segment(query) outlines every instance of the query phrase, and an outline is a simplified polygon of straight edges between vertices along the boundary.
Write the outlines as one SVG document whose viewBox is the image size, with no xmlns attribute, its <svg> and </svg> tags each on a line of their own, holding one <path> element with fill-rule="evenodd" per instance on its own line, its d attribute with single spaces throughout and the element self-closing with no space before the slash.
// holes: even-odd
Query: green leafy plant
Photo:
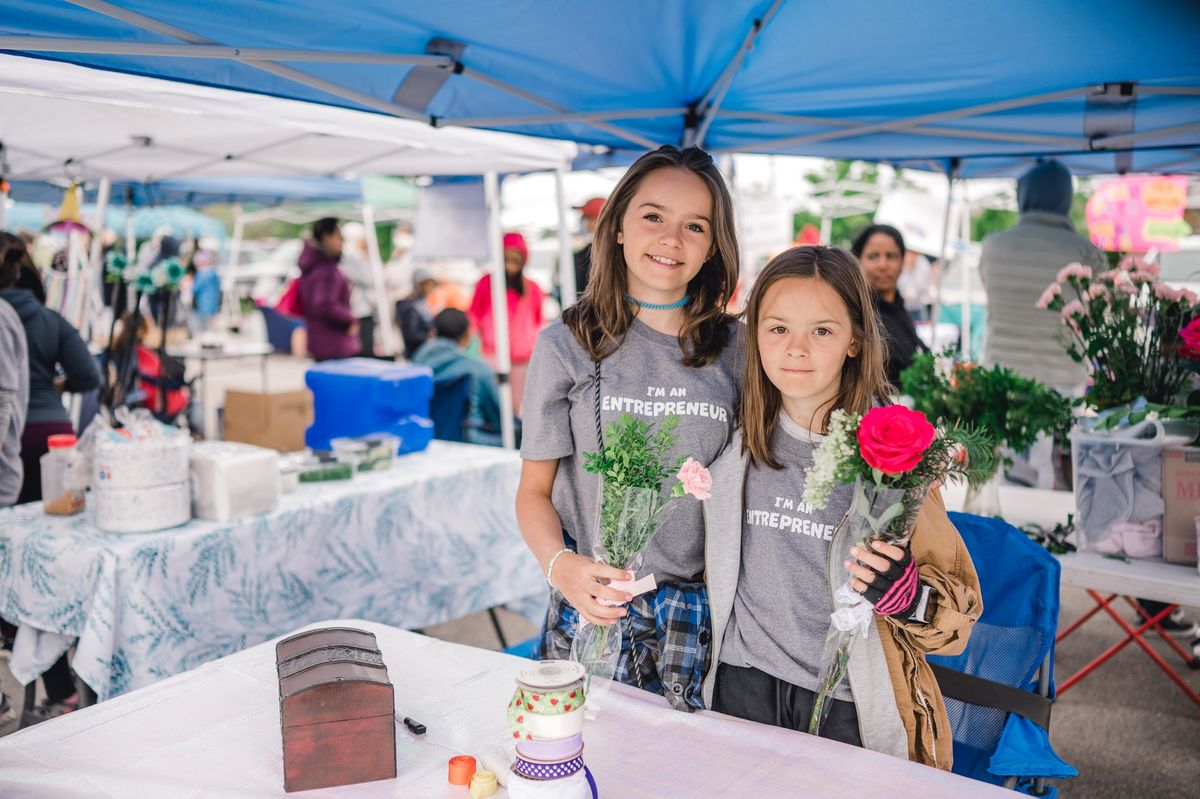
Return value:
<svg viewBox="0 0 1200 799">
<path fill-rule="evenodd" d="M 925 353 L 917 355 L 900 377 L 904 392 L 912 398 L 915 406 L 937 424 L 971 425 L 984 432 L 998 445 L 1020 452 L 1032 445 L 1041 434 L 1051 434 L 1062 440 L 1072 425 L 1071 401 L 1039 381 L 1021 376 L 1010 369 L 997 365 L 988 368 L 969 362 L 954 363 L 949 351 L 940 356 Z"/>
<path fill-rule="evenodd" d="M 1068 514 L 1066 522 L 1056 523 L 1051 530 L 1037 524 L 1029 524 L 1021 528 L 1030 538 L 1051 553 L 1057 555 L 1076 551 L 1076 546 L 1066 539 L 1075 531 L 1074 514 Z"/>
</svg>

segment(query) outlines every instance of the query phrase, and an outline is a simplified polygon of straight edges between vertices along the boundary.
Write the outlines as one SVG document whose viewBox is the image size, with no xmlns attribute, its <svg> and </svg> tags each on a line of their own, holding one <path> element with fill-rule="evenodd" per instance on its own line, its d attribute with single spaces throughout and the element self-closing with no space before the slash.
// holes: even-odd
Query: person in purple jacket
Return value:
<svg viewBox="0 0 1200 799">
<path fill-rule="evenodd" d="M 355 356 L 361 353 L 357 321 L 350 308 L 350 284 L 337 268 L 344 242 L 335 218 L 322 218 L 313 224 L 311 241 L 306 241 L 298 261 L 301 272 L 297 289 L 299 302 L 307 331 L 307 343 L 309 354 L 317 361 Z"/>
</svg>

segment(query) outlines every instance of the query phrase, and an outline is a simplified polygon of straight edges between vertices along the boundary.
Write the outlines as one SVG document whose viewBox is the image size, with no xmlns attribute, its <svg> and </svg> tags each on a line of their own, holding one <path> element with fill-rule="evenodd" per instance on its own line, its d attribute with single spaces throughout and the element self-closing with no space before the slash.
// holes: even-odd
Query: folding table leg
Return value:
<svg viewBox="0 0 1200 799">
<path fill-rule="evenodd" d="M 1189 653 L 1172 637 L 1163 630 L 1160 623 L 1156 623 L 1153 628 L 1165 642 L 1177 652 L 1187 665 L 1194 667 L 1196 666 L 1196 658 Z M 1144 620 L 1148 620 L 1150 616 L 1141 605 L 1129 597 L 1124 597 L 1126 601 Z M 1167 611 L 1172 612 L 1177 605 L 1172 605 Z"/>
<path fill-rule="evenodd" d="M 1112 595 L 1106 599 L 1102 598 L 1093 589 L 1087 589 L 1088 594 L 1097 602 L 1099 608 L 1107 611 L 1117 619 L 1119 624 L 1123 625 L 1128 634 L 1125 639 L 1111 646 L 1072 676 L 1058 686 L 1057 693 L 1060 695 L 1119 652 L 1140 634 L 1173 612 L 1173 606 L 1168 607 L 1143 624 L 1135 634 L 1118 614 L 1113 613 L 1108 603 L 1117 596 Z"/>
<path fill-rule="evenodd" d="M 1143 640 L 1142 635 L 1149 627 L 1157 626 L 1161 619 L 1173 612 L 1176 606 L 1171 605 L 1149 620 L 1135 631 L 1122 616 L 1105 603 L 1105 609 L 1118 625 L 1126 632 L 1128 637 L 1121 645 L 1122 647 L 1131 640 L 1138 644 L 1143 650 L 1196 705 L 1200 706 L 1200 694 L 1193 690 L 1150 645 Z M 1100 601 L 1098 595 L 1089 589 L 1094 598 Z"/>
<path fill-rule="evenodd" d="M 500 643 L 501 649 L 507 649 L 508 645 L 499 620 L 494 608 L 489 608 L 488 613 Z"/>
<path fill-rule="evenodd" d="M 1094 608 L 1087 613 L 1058 634 L 1055 639 L 1056 643 L 1061 641 L 1089 620 L 1096 614 L 1102 610 L 1102 605 L 1098 604 Z M 1119 595 L 1113 594 L 1109 596 L 1107 601 L 1111 601 Z"/>
</svg>

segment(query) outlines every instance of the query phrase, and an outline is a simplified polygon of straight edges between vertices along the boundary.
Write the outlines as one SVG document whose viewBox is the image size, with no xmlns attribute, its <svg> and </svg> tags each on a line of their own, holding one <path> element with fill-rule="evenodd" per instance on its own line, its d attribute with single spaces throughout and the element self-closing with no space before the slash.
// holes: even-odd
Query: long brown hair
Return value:
<svg viewBox="0 0 1200 799">
<path fill-rule="evenodd" d="M 708 258 L 688 286 L 689 301 L 684 308 L 685 319 L 678 336 L 683 362 L 690 367 L 703 366 L 715 360 L 732 338 L 725 307 L 738 281 L 739 257 L 731 198 L 721 175 L 710 156 L 698 147 L 681 149 L 667 145 L 640 157 L 624 175 L 604 205 L 597 223 L 591 250 L 591 271 L 588 285 L 577 303 L 563 312 L 563 321 L 593 361 L 603 360 L 617 349 L 635 317 L 634 310 L 626 299 L 628 289 L 627 266 L 617 238 L 625 212 L 644 178 L 655 170 L 674 167 L 688 170 L 705 181 L 713 200 L 713 246 Z"/>
<path fill-rule="evenodd" d="M 849 253 L 839 248 L 822 246 L 804 246 L 790 249 L 773 259 L 759 275 L 750 293 L 745 314 L 748 339 L 739 421 L 742 432 L 742 451 L 754 463 L 780 469 L 784 465 L 772 454 L 771 445 L 782 406 L 782 395 L 765 373 L 758 348 L 758 325 L 764 297 L 771 286 L 781 280 L 791 278 L 814 278 L 822 280 L 836 291 L 849 312 L 854 340 L 859 344 L 857 355 L 846 358 L 842 368 L 838 393 L 824 409 L 820 430 L 826 430 L 832 410 L 843 409 L 851 413 L 865 413 L 875 401 L 886 403 L 890 387 L 885 373 L 886 345 L 870 291 L 858 261 Z"/>
</svg>

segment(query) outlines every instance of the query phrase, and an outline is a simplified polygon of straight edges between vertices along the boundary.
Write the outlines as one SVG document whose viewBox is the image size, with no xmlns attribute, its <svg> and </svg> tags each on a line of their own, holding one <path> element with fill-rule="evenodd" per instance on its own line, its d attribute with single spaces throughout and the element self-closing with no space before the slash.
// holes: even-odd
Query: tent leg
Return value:
<svg viewBox="0 0 1200 799">
<path fill-rule="evenodd" d="M 227 264 L 221 279 L 225 310 L 225 316 L 228 326 L 232 327 L 237 324 L 240 319 L 240 304 L 235 290 L 237 271 L 244 236 L 245 220 L 240 203 L 234 207 L 234 226 L 232 239 L 230 244 Z"/>
<path fill-rule="evenodd" d="M 381 339 L 383 354 L 389 357 L 394 357 L 397 351 L 396 342 L 396 332 L 393 322 L 392 310 L 388 299 L 373 207 L 365 203 L 362 207 L 362 218 L 372 273 L 373 286 L 376 297 L 377 314 L 379 323 L 378 327 Z M 372 357 L 375 353 L 361 353 L 365 357 Z"/>
<path fill-rule="evenodd" d="M 102 273 L 101 259 L 102 255 L 102 238 L 106 225 L 108 208 L 111 190 L 111 180 L 106 177 L 100 180 L 96 204 L 97 222 L 90 245 L 89 257 L 81 276 L 81 288 L 80 307 L 75 322 L 84 341 L 91 341 L 92 315 L 94 308 L 101 304 L 93 301 L 100 289 L 96 277 Z"/>
<path fill-rule="evenodd" d="M 950 220 L 953 196 L 953 182 L 958 170 L 958 159 L 951 159 L 947 175 L 947 188 L 948 192 L 944 216 L 940 253 L 937 266 L 938 270 L 937 278 L 935 282 L 935 297 L 931 320 L 931 349 L 936 355 L 941 349 L 937 331 L 940 317 L 942 291 L 941 293 L 942 278 L 945 272 L 949 235 Z"/>
<path fill-rule="evenodd" d="M 503 446 L 507 449 L 515 449 L 515 433 L 513 421 L 513 398 L 510 380 L 511 360 L 507 295 L 500 214 L 500 195 L 498 174 L 493 171 L 485 174 L 484 179 L 489 245 L 489 272 L 491 276 L 491 296 L 495 329 L 495 355 L 499 387 Z"/>
<path fill-rule="evenodd" d="M 574 304 L 582 287 L 576 286 L 573 255 L 571 251 L 567 218 L 567 205 L 564 180 L 565 176 L 564 170 L 560 169 L 555 171 L 555 182 L 558 217 L 559 269 L 560 305 L 564 309 Z"/>
<path fill-rule="evenodd" d="M 961 287 L 963 293 L 961 303 L 961 329 L 960 344 L 961 360 L 966 361 L 970 360 L 972 355 L 970 346 L 972 302 L 970 296 L 970 276 L 965 264 L 966 257 L 961 269 Z M 963 196 L 960 217 L 960 239 L 965 245 L 970 243 L 971 236 L 970 204 L 966 194 L 966 186 L 962 185 Z"/>
</svg>

